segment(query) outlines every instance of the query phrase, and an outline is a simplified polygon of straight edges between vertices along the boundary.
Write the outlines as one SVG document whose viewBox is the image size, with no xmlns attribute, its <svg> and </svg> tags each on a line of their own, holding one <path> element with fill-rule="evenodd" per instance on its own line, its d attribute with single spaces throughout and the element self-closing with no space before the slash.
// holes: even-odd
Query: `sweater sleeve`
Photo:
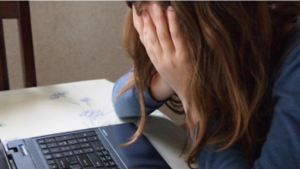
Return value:
<svg viewBox="0 0 300 169">
<path fill-rule="evenodd" d="M 136 87 L 131 88 L 123 93 L 117 98 L 115 98 L 118 93 L 127 82 L 129 79 L 129 75 L 134 72 L 132 68 L 130 71 L 117 80 L 114 86 L 112 96 L 112 100 L 114 107 L 116 113 L 119 118 L 133 118 L 140 117 L 140 106 L 138 97 L 138 93 Z M 146 110 L 147 115 L 148 115 L 163 105 L 164 102 L 160 102 L 155 100 L 150 94 L 149 92 L 149 88 L 148 88 L 144 91 L 144 95 Z"/>
<path fill-rule="evenodd" d="M 216 148 L 213 146 L 209 146 L 203 150 L 198 154 L 197 161 L 200 169 L 238 169 L 242 168 L 245 169 L 249 168 L 266 169 L 270 168 L 274 169 L 285 168 L 293 169 L 300 168 L 300 93 L 300 42 L 297 45 L 288 56 L 283 64 L 279 73 L 279 77 L 274 84 L 272 95 L 274 105 L 274 109 L 271 126 L 265 142 L 262 148 L 260 157 L 255 161 L 254 166 L 249 166 L 242 152 L 235 145 L 221 152 L 213 152 Z"/>
</svg>

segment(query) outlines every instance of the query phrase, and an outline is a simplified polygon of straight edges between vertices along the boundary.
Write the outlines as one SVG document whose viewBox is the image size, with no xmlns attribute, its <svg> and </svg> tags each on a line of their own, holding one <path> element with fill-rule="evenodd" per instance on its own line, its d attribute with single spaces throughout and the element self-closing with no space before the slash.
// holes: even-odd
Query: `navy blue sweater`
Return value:
<svg viewBox="0 0 300 169">
<path fill-rule="evenodd" d="M 270 129 L 267 135 L 266 140 L 260 150 L 261 154 L 256 160 L 253 166 L 250 166 L 244 154 L 239 150 L 238 146 L 234 145 L 223 151 L 219 152 L 215 152 L 215 146 L 210 146 L 199 152 L 197 160 L 200 169 L 223 169 L 227 168 L 234 169 L 248 169 L 246 168 L 271 169 L 283 168 L 290 169 L 300 169 L 300 40 L 300 33 L 299 25 L 289 32 L 289 39 L 286 46 L 290 49 L 286 58 L 279 69 L 277 78 L 274 81 L 272 93 L 273 111 L 271 118 L 271 122 Z M 121 95 L 117 100 L 113 101 L 114 105 L 115 111 L 120 118 L 128 118 L 140 116 L 140 106 L 138 100 L 136 88 L 132 88 Z M 144 92 L 146 105 L 146 110 L 148 114 L 161 106 L 164 102 L 158 102 L 153 99 L 147 90 Z M 128 75 L 134 70 L 131 70 L 119 79 L 115 84 L 113 92 L 113 99 L 127 81 Z"/>
</svg>

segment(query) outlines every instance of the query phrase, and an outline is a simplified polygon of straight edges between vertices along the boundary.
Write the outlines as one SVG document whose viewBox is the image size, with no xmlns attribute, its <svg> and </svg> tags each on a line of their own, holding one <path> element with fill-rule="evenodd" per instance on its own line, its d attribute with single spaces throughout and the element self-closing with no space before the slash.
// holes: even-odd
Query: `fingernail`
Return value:
<svg viewBox="0 0 300 169">
<path fill-rule="evenodd" d="M 158 11 L 159 9 L 159 4 L 158 6 L 155 2 L 153 5 L 153 7 L 154 11 Z"/>
<path fill-rule="evenodd" d="M 166 9 L 169 10 L 167 11 L 174 12 L 174 8 L 171 6 L 170 6 Z"/>
</svg>

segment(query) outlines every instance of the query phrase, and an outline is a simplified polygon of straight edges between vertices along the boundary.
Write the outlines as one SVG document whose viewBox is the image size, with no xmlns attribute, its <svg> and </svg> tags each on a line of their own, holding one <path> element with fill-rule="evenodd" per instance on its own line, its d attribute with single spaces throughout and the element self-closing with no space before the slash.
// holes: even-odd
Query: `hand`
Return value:
<svg viewBox="0 0 300 169">
<path fill-rule="evenodd" d="M 172 7 L 169 7 L 167 11 L 167 20 L 164 13 L 164 12 L 159 5 L 155 3 L 152 5 L 153 11 L 151 15 L 146 11 L 143 12 L 143 23 L 134 23 L 137 25 L 143 25 L 143 31 L 142 33 L 139 31 L 140 38 L 146 49 L 151 61 L 158 72 L 161 76 L 170 86 L 177 94 L 182 101 L 186 100 L 186 91 L 190 80 L 191 70 L 191 66 L 188 59 L 188 51 L 183 39 L 180 34 L 180 30 L 178 21 L 175 13 Z M 140 22 L 137 19 L 136 22 Z"/>
<path fill-rule="evenodd" d="M 149 91 L 154 99 L 158 101 L 164 101 L 171 97 L 171 96 L 175 94 L 174 90 L 168 85 L 164 79 L 163 80 L 159 73 L 158 73 L 154 75 L 151 80 L 150 89 Z M 140 39 L 143 44 L 144 44 L 143 33 L 143 21 L 142 17 L 137 16 L 136 11 L 134 6 L 132 7 L 133 11 L 133 19 L 134 25 L 140 36 Z"/>
</svg>

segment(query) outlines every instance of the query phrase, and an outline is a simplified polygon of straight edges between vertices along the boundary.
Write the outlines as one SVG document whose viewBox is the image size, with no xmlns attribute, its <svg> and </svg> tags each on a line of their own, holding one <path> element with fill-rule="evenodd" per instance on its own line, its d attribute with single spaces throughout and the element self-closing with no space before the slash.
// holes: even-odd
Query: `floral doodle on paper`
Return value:
<svg viewBox="0 0 300 169">
<path fill-rule="evenodd" d="M 93 127 L 97 124 L 95 124 L 96 120 L 98 121 L 98 126 L 99 124 L 100 117 L 102 117 L 108 114 L 110 112 L 105 112 L 104 110 L 93 108 L 95 107 L 92 102 L 94 100 L 88 97 L 81 98 L 79 101 L 77 101 L 69 97 L 68 96 L 68 92 L 64 91 L 65 92 L 59 92 L 55 93 L 51 96 L 50 97 L 51 100 L 62 99 L 63 99 L 71 104 L 77 105 L 78 106 L 82 109 L 82 113 L 79 114 L 80 117 L 84 117 L 89 119 L 91 123 L 91 124 Z M 84 125 L 88 126 L 87 124 Z"/>
<path fill-rule="evenodd" d="M 51 96 L 50 97 L 51 100 L 59 99 L 61 97 L 65 97 L 66 94 L 67 96 L 68 92 L 58 92 L 56 93 Z"/>
<path fill-rule="evenodd" d="M 71 98 L 67 96 L 68 92 L 66 91 L 62 92 L 59 92 L 55 93 L 51 96 L 50 97 L 51 100 L 56 100 L 61 98 L 68 102 L 72 104 L 74 104 L 80 107 L 84 110 L 85 110 L 85 108 L 81 106 L 78 102 Z"/>
<path fill-rule="evenodd" d="M 88 105 L 90 105 L 92 101 L 92 99 L 90 98 L 85 97 L 85 98 L 80 99 L 80 101 L 86 103 Z"/>
<path fill-rule="evenodd" d="M 96 109 L 92 109 L 84 111 L 78 116 L 85 117 L 89 118 L 92 124 L 93 127 L 95 122 L 98 118 L 98 124 L 99 122 L 99 117 L 106 116 L 104 115 L 108 114 L 106 111 L 106 113 L 100 110 L 101 109 L 95 110 Z"/>
</svg>

